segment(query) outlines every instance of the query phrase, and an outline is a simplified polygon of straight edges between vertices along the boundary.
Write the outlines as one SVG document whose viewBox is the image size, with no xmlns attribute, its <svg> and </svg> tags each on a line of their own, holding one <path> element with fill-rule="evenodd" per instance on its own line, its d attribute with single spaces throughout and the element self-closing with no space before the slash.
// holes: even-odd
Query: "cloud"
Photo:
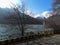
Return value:
<svg viewBox="0 0 60 45">
<path fill-rule="evenodd" d="M 34 13 L 32 11 L 28 10 L 24 12 L 26 13 L 24 14 L 30 15 L 28 16 L 34 17 Z"/>
<path fill-rule="evenodd" d="M 26 13 L 26 14 L 30 16 L 35 18 L 39 17 L 43 17 L 48 18 L 50 16 L 52 16 L 51 11 L 44 11 L 43 13 L 39 14 L 34 14 L 32 11 L 28 10 L 24 12 Z"/>
<path fill-rule="evenodd" d="M 27 15 L 31 15 L 32 12 L 29 10 L 27 10 L 26 13 Z"/>
<path fill-rule="evenodd" d="M 49 11 L 44 11 L 44 12 L 40 14 L 37 14 L 33 17 L 35 18 L 39 17 L 43 17 L 48 18 L 50 15 L 51 17 L 51 12 Z"/>
<path fill-rule="evenodd" d="M 3 8 L 11 8 L 11 6 L 14 7 L 13 4 L 16 5 L 22 5 L 21 2 L 21 0 L 20 1 L 18 0 L 0 0 L 0 7 Z"/>
<path fill-rule="evenodd" d="M 37 14 L 33 17 L 35 18 L 40 17 L 40 14 Z"/>
<path fill-rule="evenodd" d="M 49 16 L 53 16 L 52 15 L 50 11 L 44 11 L 41 15 L 46 18 L 51 17 Z"/>
<path fill-rule="evenodd" d="M 33 12 L 29 10 L 28 10 L 24 12 L 26 13 L 26 14 L 34 18 L 40 17 L 40 14 L 36 14 Z"/>
</svg>

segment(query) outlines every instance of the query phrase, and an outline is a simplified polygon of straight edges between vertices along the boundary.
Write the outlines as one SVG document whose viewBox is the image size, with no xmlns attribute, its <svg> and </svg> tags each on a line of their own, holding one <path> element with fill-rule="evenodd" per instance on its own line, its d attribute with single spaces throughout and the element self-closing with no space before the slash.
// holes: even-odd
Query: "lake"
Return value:
<svg viewBox="0 0 60 45">
<path fill-rule="evenodd" d="M 11 38 L 20 37 L 21 35 L 21 29 L 20 31 L 18 25 L 14 25 L 14 26 L 10 24 L 11 25 L 1 24 L 0 25 L 0 40 L 4 39 L 5 40 L 9 38 Z M 43 31 L 43 25 L 30 25 L 26 24 L 25 26 L 24 24 L 24 30 L 25 34 L 28 32 L 34 32 L 34 33 L 38 32 Z"/>
</svg>

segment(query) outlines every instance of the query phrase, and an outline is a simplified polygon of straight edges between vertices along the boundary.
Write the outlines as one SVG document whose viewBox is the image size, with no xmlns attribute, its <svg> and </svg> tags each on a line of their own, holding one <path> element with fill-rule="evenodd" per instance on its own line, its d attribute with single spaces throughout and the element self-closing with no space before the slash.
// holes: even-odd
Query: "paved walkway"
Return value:
<svg viewBox="0 0 60 45">
<path fill-rule="evenodd" d="M 50 37 L 43 37 L 43 38 L 32 41 L 19 44 L 15 44 L 18 45 L 60 45 L 60 35 L 58 34 L 59 35 L 54 35 Z"/>
</svg>

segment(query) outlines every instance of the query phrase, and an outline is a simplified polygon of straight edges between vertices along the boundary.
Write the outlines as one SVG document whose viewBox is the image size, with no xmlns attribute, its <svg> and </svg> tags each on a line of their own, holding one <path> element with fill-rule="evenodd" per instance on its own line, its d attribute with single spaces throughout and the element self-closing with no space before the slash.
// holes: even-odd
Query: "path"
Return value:
<svg viewBox="0 0 60 45">
<path fill-rule="evenodd" d="M 56 35 L 54 35 L 50 37 L 43 37 L 43 38 L 32 41 L 19 44 L 14 44 L 17 45 L 60 45 L 60 34 Z"/>
</svg>

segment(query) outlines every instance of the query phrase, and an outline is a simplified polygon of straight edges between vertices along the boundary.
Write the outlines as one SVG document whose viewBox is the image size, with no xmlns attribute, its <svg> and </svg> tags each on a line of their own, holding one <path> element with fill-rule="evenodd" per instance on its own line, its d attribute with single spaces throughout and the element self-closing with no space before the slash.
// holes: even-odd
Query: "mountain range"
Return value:
<svg viewBox="0 0 60 45">
<path fill-rule="evenodd" d="M 38 18 L 34 18 L 26 14 L 21 13 L 19 14 L 23 14 L 19 16 L 19 15 L 14 12 L 13 13 L 13 9 L 3 8 L 5 9 L 0 8 L 0 23 L 5 24 L 18 24 L 19 21 L 19 23 L 30 24 L 43 24 L 43 19 L 39 17 L 40 18 L 36 17 Z M 21 21 L 22 19 L 22 23 Z M 23 17 L 23 15 L 24 15 L 24 16 Z"/>
</svg>

